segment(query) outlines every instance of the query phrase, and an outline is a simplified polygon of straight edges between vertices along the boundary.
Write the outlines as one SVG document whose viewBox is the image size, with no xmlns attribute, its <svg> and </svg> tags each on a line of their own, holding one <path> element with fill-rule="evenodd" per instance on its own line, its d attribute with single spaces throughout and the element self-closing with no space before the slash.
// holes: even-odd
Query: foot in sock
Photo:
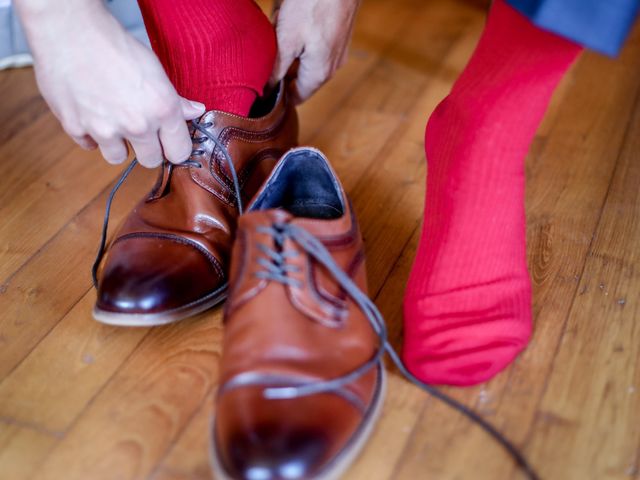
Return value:
<svg viewBox="0 0 640 480">
<path fill-rule="evenodd" d="M 207 110 L 218 110 L 243 116 L 247 115 L 256 97 L 262 94 L 263 88 L 270 76 L 275 61 L 276 49 L 275 31 L 269 20 L 253 0 L 209 0 L 205 2 L 195 0 L 138 0 L 152 47 L 179 94 L 186 98 L 204 103 Z"/>
<path fill-rule="evenodd" d="M 404 298 L 405 331 L 404 360 L 412 372 L 424 381 L 437 384 L 468 385 L 487 380 L 506 367 L 527 344 L 531 330 L 531 289 L 526 263 L 524 197 L 524 158 L 555 88 L 579 52 L 580 47 L 554 34 L 540 30 L 502 0 L 496 0 L 493 5 L 483 34 L 469 63 L 449 94 L 432 115 L 426 128 L 425 145 L 428 167 L 426 206 L 422 235 Z"/>
</svg>

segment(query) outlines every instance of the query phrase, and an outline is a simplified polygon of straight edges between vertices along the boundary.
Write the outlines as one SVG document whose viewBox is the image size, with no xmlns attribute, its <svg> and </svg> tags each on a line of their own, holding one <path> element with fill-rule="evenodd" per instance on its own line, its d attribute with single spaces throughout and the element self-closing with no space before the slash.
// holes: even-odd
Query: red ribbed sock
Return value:
<svg viewBox="0 0 640 480">
<path fill-rule="evenodd" d="M 261 95 L 272 71 L 276 52 L 276 41 L 274 29 L 268 19 L 253 0 L 138 0 L 153 49 L 159 58 L 178 93 L 185 98 L 205 103 L 207 110 L 215 109 L 246 116 L 256 96 Z"/>
<path fill-rule="evenodd" d="M 502 0 L 495 0 L 482 36 L 470 61 L 448 96 L 433 113 L 426 128 L 425 145 L 428 164 L 427 191 L 423 231 L 404 299 L 405 328 L 404 359 L 411 371 L 427 383 L 468 385 L 487 380 L 507 366 L 527 344 L 531 329 L 531 288 L 526 263 L 524 199 L 524 158 L 555 88 L 579 52 L 580 47 L 556 35 L 539 29 Z"/>
</svg>

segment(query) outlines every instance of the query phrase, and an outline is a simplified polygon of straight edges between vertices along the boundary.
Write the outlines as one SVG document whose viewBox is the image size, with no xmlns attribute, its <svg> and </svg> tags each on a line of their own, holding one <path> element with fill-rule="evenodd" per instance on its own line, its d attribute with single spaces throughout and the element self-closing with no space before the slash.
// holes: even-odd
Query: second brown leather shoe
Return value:
<svg viewBox="0 0 640 480">
<path fill-rule="evenodd" d="M 269 99 L 262 99 L 255 104 L 249 119 L 213 110 L 207 112 L 193 126 L 194 151 L 190 159 L 182 165 L 173 165 L 165 162 L 156 186 L 130 213 L 113 238 L 102 261 L 94 269 L 97 286 L 97 299 L 93 313 L 96 319 L 105 323 L 130 326 L 145 326 L 169 323 L 195 314 L 215 305 L 226 298 L 228 262 L 239 211 L 237 193 L 246 201 L 252 198 L 283 153 L 296 144 L 298 127 L 296 114 L 283 86 Z"/>
<path fill-rule="evenodd" d="M 241 216 L 232 255 L 230 275 L 230 294 L 225 313 L 226 326 L 216 412 L 212 430 L 212 463 L 217 480 L 326 480 L 340 478 L 369 437 L 382 406 L 385 383 L 382 355 L 386 352 L 401 374 L 416 385 L 464 415 L 483 429 L 509 453 L 531 480 L 539 477 L 517 447 L 478 414 L 435 388 L 421 382 L 407 370 L 389 342 L 383 318 L 366 294 L 365 270 L 362 240 L 354 214 L 340 184 L 325 157 L 317 150 L 304 148 L 291 151 L 280 160 L 245 215 Z"/>
<path fill-rule="evenodd" d="M 213 434 L 213 463 L 217 479 L 277 480 L 335 478 L 351 463 L 369 435 L 383 402 L 384 380 L 379 334 L 384 338 L 382 319 L 365 295 L 366 285 L 363 245 L 358 225 L 344 191 L 324 156 L 315 149 L 295 149 L 281 159 L 246 214 L 241 217 L 233 252 L 230 276 L 231 288 L 225 314 L 226 327 L 221 364 L 221 376 Z"/>
</svg>

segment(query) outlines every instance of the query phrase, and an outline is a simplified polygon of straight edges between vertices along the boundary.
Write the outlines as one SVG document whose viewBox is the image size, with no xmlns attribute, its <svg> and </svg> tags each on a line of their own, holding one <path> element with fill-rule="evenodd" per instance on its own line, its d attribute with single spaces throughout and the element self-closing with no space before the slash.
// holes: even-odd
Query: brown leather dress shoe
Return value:
<svg viewBox="0 0 640 480">
<path fill-rule="evenodd" d="M 164 164 L 157 183 L 148 196 L 138 203 L 122 224 L 108 247 L 102 263 L 99 258 L 94 269 L 97 286 L 97 299 L 93 314 L 98 321 L 115 325 L 146 326 L 170 323 L 206 310 L 226 298 L 229 256 L 239 213 L 237 195 L 246 201 L 252 198 L 283 153 L 296 144 L 298 129 L 297 114 L 281 85 L 271 97 L 257 101 L 248 118 L 217 111 L 206 112 L 193 126 L 194 151 L 190 159 L 182 165 Z"/>
<path fill-rule="evenodd" d="M 221 365 L 221 377 L 212 436 L 212 463 L 217 478 L 259 480 L 324 479 L 335 478 L 348 467 L 370 434 L 383 402 L 384 372 L 381 358 L 385 336 L 383 320 L 365 295 L 366 281 L 363 246 L 359 228 L 346 195 L 325 157 L 315 149 L 294 149 L 281 159 L 246 213 L 240 217 L 236 242 L 233 248 L 230 277 L 230 294 L 225 313 L 226 328 Z"/>
</svg>

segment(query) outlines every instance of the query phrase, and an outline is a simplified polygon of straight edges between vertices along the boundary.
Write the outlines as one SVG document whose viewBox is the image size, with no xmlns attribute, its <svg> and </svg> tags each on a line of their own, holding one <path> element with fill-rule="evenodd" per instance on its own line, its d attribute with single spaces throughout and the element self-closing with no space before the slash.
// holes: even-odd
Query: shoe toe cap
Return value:
<svg viewBox="0 0 640 480">
<path fill-rule="evenodd" d="M 257 388 L 249 399 L 246 392 L 239 392 L 235 395 L 228 394 L 218 401 L 214 435 L 218 462 L 230 478 L 248 480 L 293 480 L 314 478 L 330 469 L 350 444 L 350 440 L 357 429 L 361 419 L 360 413 L 348 403 L 334 395 L 319 395 L 290 400 L 266 401 Z"/>
<path fill-rule="evenodd" d="M 119 242 L 112 247 L 103 267 L 98 289 L 97 308 L 112 312 L 132 314 L 143 313 L 156 313 L 182 307 L 196 301 L 224 284 L 222 272 L 202 252 L 190 245 L 164 240 L 139 238 L 131 240 Z"/>
<path fill-rule="evenodd" d="M 247 435 L 239 434 L 229 440 L 228 449 L 228 456 L 225 463 L 227 469 L 232 478 L 251 480 L 294 480 L 311 478 L 321 465 L 328 449 L 328 440 L 320 431 L 302 430 L 292 430 L 284 433 L 276 426 L 263 426 Z"/>
</svg>

